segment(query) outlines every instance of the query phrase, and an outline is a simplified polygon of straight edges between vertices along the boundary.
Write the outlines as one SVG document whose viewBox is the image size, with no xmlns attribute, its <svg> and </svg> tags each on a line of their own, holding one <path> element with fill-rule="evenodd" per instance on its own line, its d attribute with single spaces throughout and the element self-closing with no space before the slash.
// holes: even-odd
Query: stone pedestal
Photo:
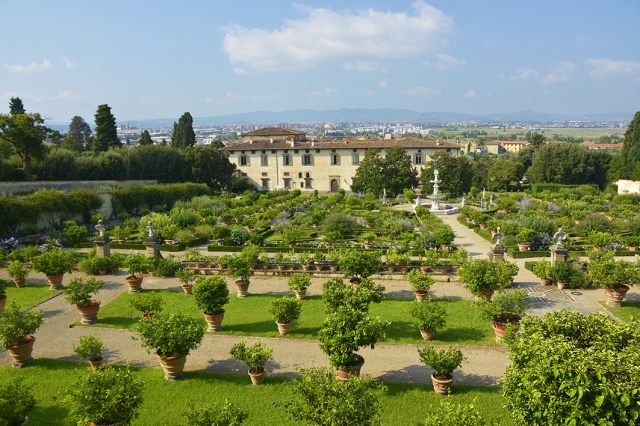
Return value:
<svg viewBox="0 0 640 426">
<path fill-rule="evenodd" d="M 487 200 L 484 198 L 482 198 L 481 201 L 481 209 L 483 209 L 483 210 L 487 208 Z"/>
<path fill-rule="evenodd" d="M 164 257 L 161 254 L 159 247 L 159 242 L 152 236 L 150 236 L 145 239 L 143 243 L 146 247 L 147 255 L 149 257 L 156 257 L 160 258 Z"/>
<path fill-rule="evenodd" d="M 94 241 L 96 244 L 96 257 L 101 258 L 110 256 L 110 240 L 108 236 L 104 235 L 99 235 Z"/>
<path fill-rule="evenodd" d="M 552 266 L 558 263 L 566 262 L 568 258 L 568 249 L 561 245 L 557 244 L 550 247 L 551 255 L 551 262 Z"/>
<path fill-rule="evenodd" d="M 504 261 L 505 247 L 498 243 L 491 247 L 491 251 L 489 253 L 489 258 L 497 262 L 501 262 Z"/>
</svg>

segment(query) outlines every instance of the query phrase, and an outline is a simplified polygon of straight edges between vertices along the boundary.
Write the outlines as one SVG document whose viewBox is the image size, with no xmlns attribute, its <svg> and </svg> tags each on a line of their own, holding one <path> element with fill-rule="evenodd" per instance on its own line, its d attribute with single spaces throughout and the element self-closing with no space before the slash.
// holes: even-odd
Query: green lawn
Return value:
<svg viewBox="0 0 640 426">
<path fill-rule="evenodd" d="M 632 316 L 635 318 L 640 318 L 640 302 L 622 302 L 622 308 L 613 308 L 607 305 L 603 300 L 600 304 L 612 313 L 618 318 L 623 321 L 626 322 L 630 320 Z"/>
<path fill-rule="evenodd" d="M 38 284 L 32 284 L 27 281 L 27 285 L 21 289 L 12 284 L 6 288 L 7 299 L 7 303 L 14 301 L 23 309 L 29 308 L 61 292 L 52 289 L 51 291 L 48 284 L 44 285 Z"/>
<path fill-rule="evenodd" d="M 273 403 L 289 401 L 293 395 L 288 379 L 267 376 L 263 386 L 252 386 L 247 375 L 220 374 L 186 371 L 184 380 L 176 382 L 166 382 L 160 368 L 131 368 L 145 381 L 144 401 L 139 411 L 139 417 L 130 424 L 134 426 L 149 425 L 177 425 L 182 421 L 181 415 L 191 401 L 197 406 L 213 402 L 223 402 L 225 398 L 237 403 L 249 414 L 245 425 L 295 425 L 283 408 L 276 407 Z M 38 358 L 33 366 L 17 370 L 8 365 L 0 370 L 0 382 L 4 383 L 13 378 L 20 376 L 31 386 L 38 405 L 29 413 L 29 424 L 71 426 L 76 424 L 74 420 L 68 417 L 68 410 L 62 403 L 67 390 L 71 388 L 78 377 L 89 372 L 87 364 Z M 388 383 L 386 391 L 380 391 L 382 425 L 417 425 L 438 406 L 442 398 L 435 395 L 430 385 L 420 385 Z M 503 401 L 498 387 L 477 387 L 458 385 L 454 383 L 452 401 L 462 403 L 469 403 L 476 399 L 475 405 L 486 419 L 495 420 L 501 425 L 513 425 L 508 411 L 502 407 Z"/>
<path fill-rule="evenodd" d="M 483 320 L 473 301 L 442 299 L 437 302 L 445 305 L 448 313 L 447 326 L 437 331 L 432 342 L 438 344 L 480 345 L 495 345 L 495 337 L 489 321 Z M 223 323 L 223 334 L 274 337 L 280 336 L 275 323 L 268 312 L 272 301 L 280 296 L 254 294 L 246 298 L 238 298 L 232 293 L 229 304 L 225 306 L 226 311 Z M 387 338 L 383 341 L 397 343 L 424 343 L 417 328 L 413 324 L 408 309 L 413 300 L 389 299 L 378 305 L 371 305 L 370 313 L 391 321 Z M 141 314 L 129 307 L 129 301 L 137 295 L 124 293 L 100 308 L 98 316 L 99 322 L 94 326 L 120 328 L 129 328 L 138 321 Z M 326 316 L 320 295 L 305 298 L 301 318 L 292 324 L 292 333 L 281 338 L 316 339 L 321 323 Z M 165 301 L 163 313 L 181 311 L 192 315 L 206 325 L 201 313 L 197 309 L 193 298 L 177 291 L 159 290 Z"/>
</svg>

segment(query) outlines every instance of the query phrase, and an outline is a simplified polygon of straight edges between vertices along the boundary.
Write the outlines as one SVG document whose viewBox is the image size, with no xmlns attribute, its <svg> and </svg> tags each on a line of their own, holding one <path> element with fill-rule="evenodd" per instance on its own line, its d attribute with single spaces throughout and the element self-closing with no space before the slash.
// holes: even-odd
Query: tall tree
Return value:
<svg viewBox="0 0 640 426">
<path fill-rule="evenodd" d="M 152 140 L 149 132 L 145 129 L 143 132 L 139 141 L 139 145 L 142 146 L 154 145 Z"/>
<path fill-rule="evenodd" d="M 439 180 L 443 180 L 439 186 L 439 190 L 450 196 L 459 196 L 469 191 L 471 187 L 472 173 L 471 160 L 466 156 L 460 156 L 454 157 L 442 151 L 436 153 L 432 156 L 432 160 L 439 159 Z M 423 168 L 421 174 L 422 194 L 431 194 L 433 190 L 433 184 L 429 182 L 434 178 L 434 163 L 432 162 Z"/>
<path fill-rule="evenodd" d="M 635 113 L 634 117 L 630 123 L 624 135 L 624 145 L 623 149 L 630 157 L 637 161 L 640 161 L 640 111 Z"/>
<path fill-rule="evenodd" d="M 488 171 L 487 180 L 487 189 L 494 191 L 506 191 L 512 183 L 517 183 L 522 177 L 525 169 L 522 163 L 499 158 Z"/>
<path fill-rule="evenodd" d="M 544 136 L 541 134 L 535 133 L 534 132 L 529 139 L 529 144 L 536 148 L 539 147 L 544 144 L 545 140 Z"/>
<path fill-rule="evenodd" d="M 185 166 L 183 170 L 183 180 L 192 182 L 205 183 L 213 190 L 228 190 L 231 186 L 231 178 L 236 166 L 229 161 L 227 154 L 216 148 L 208 146 L 203 148 L 197 147 L 188 148 L 184 150 L 184 156 Z"/>
<path fill-rule="evenodd" d="M 533 182 L 543 182 L 567 184 L 581 184 L 596 183 L 600 185 L 604 184 L 609 163 L 612 155 L 605 151 L 591 151 L 581 145 L 564 143 L 558 144 L 546 145 L 538 149 L 533 159 L 532 165 L 527 172 L 527 177 Z"/>
<path fill-rule="evenodd" d="M 179 119 L 178 123 L 174 123 L 172 138 L 172 146 L 178 148 L 182 148 L 193 147 L 196 142 L 195 133 L 192 126 L 193 122 L 192 117 L 189 112 L 185 112 Z"/>
<path fill-rule="evenodd" d="M 117 130 L 115 116 L 111 113 L 111 109 L 106 103 L 98 106 L 95 116 L 95 125 L 96 123 L 95 136 L 92 148 L 93 152 L 101 152 L 106 151 L 111 147 L 121 147 L 121 143 L 117 135 Z"/>
<path fill-rule="evenodd" d="M 411 157 L 400 147 L 392 147 L 386 151 L 384 158 L 379 155 L 377 150 L 367 150 L 364 157 L 356 171 L 356 177 L 351 189 L 355 191 L 365 193 L 370 192 L 379 197 L 383 195 L 385 188 L 388 196 L 392 197 L 402 193 L 405 188 L 412 188 L 418 185 L 419 181 L 417 171 L 413 166 Z"/>
<path fill-rule="evenodd" d="M 21 159 L 23 166 L 23 172 L 25 178 L 29 177 L 32 158 L 41 158 L 45 152 L 43 141 L 50 135 L 55 132 L 44 125 L 45 121 L 38 113 L 26 113 L 22 101 L 18 98 L 11 98 L 10 103 L 10 114 L 0 114 L 0 139 L 10 143 L 14 151 Z"/>
<path fill-rule="evenodd" d="M 67 134 L 65 139 L 69 139 L 75 141 L 79 144 L 86 150 L 90 150 L 92 141 L 92 132 L 90 127 L 82 117 L 78 116 L 74 116 L 71 120 Z"/>
</svg>

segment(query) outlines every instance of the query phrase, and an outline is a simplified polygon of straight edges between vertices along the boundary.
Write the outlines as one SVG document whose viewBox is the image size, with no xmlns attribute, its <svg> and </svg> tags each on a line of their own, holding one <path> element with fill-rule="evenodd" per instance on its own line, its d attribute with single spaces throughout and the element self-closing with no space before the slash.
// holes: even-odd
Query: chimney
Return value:
<svg viewBox="0 0 640 426">
<path fill-rule="evenodd" d="M 273 143 L 274 142 L 273 138 L 270 138 L 270 143 Z"/>
<path fill-rule="evenodd" d="M 311 140 L 311 145 L 312 147 L 315 146 L 315 138 Z"/>
</svg>

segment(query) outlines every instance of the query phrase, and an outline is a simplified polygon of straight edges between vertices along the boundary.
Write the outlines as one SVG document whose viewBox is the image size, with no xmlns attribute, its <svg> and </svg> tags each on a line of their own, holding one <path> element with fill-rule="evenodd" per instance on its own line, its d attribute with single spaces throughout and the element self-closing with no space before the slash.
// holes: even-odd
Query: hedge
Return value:
<svg viewBox="0 0 640 426">
<path fill-rule="evenodd" d="M 561 192 L 562 189 L 566 189 L 577 188 L 583 186 L 590 186 L 596 188 L 599 192 L 600 188 L 597 184 L 567 184 L 545 183 L 535 183 L 531 185 L 531 189 L 532 195 L 536 196 L 538 193 L 546 191 L 553 192 Z"/>
</svg>

